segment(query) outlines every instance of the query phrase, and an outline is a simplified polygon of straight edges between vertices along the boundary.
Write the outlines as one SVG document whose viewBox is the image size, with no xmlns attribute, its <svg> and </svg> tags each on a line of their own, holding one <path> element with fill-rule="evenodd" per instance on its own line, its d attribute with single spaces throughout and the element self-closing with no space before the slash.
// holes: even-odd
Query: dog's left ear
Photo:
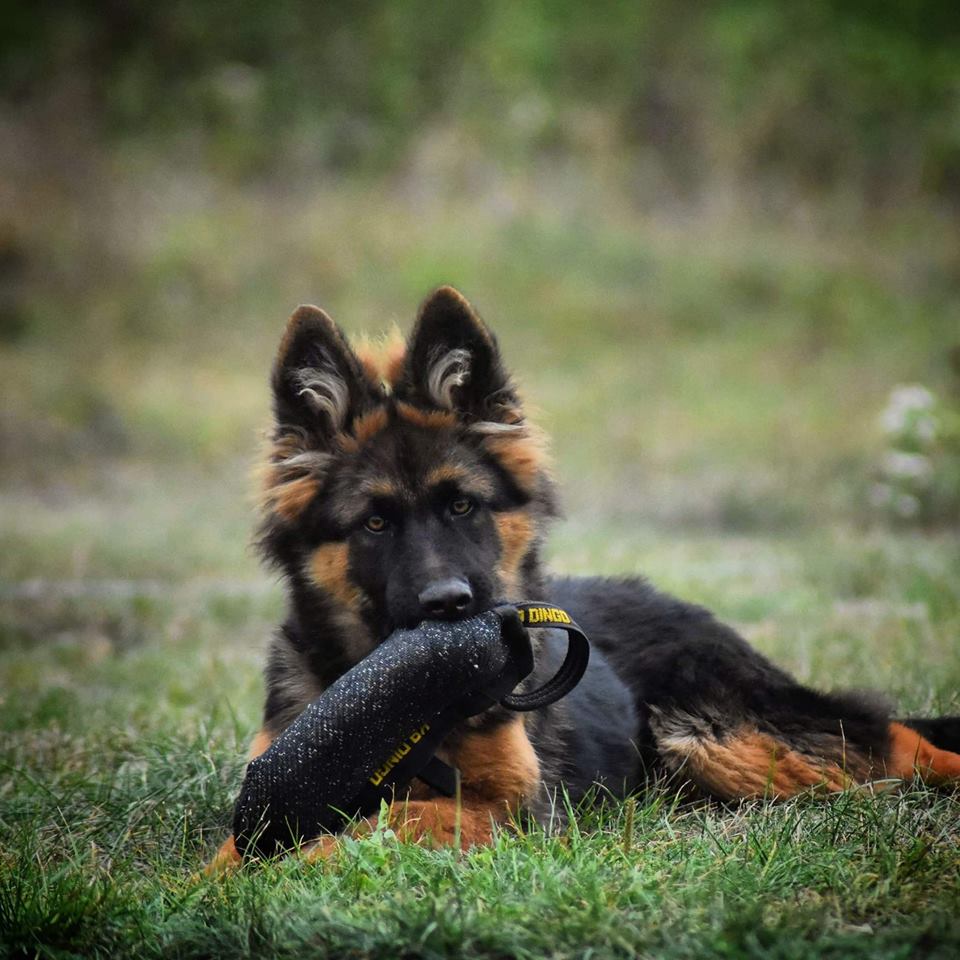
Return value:
<svg viewBox="0 0 960 960">
<path fill-rule="evenodd" d="M 417 321 L 409 339 L 404 367 L 396 393 L 421 405 L 453 411 L 469 421 L 490 421 L 500 423 L 520 423 L 523 418 L 520 403 L 510 378 L 502 363 L 496 339 L 466 299 L 453 287 L 443 286 L 429 296 L 420 308 Z"/>
</svg>

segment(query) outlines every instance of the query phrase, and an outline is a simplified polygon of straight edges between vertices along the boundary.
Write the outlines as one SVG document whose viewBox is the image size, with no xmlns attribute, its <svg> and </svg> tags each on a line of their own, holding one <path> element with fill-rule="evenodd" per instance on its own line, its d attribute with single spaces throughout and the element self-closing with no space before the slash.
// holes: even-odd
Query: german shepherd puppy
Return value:
<svg viewBox="0 0 960 960">
<path fill-rule="evenodd" d="M 834 791 L 876 778 L 914 776 L 938 785 L 960 775 L 960 718 L 894 721 L 881 698 L 852 692 L 823 694 L 798 684 L 705 610 L 660 593 L 642 579 L 553 579 L 542 569 L 541 548 L 557 507 L 542 437 L 528 421 L 491 332 L 459 292 L 444 286 L 425 300 L 409 340 L 382 352 L 352 348 L 340 328 L 315 306 L 297 308 L 286 328 L 272 374 L 275 422 L 264 469 L 260 548 L 286 579 L 289 611 L 268 652 L 264 722 L 249 751 L 256 757 L 314 698 L 400 626 L 471 616 L 503 601 L 548 600 L 568 610 L 591 637 L 594 652 L 584 681 L 562 701 L 527 715 L 494 708 L 450 734 L 439 753 L 462 772 L 461 806 L 418 785 L 392 808 L 393 827 L 406 837 L 449 843 L 456 827 L 463 845 L 490 842 L 493 825 L 522 810 L 541 820 L 551 817 L 560 785 L 575 802 L 598 780 L 621 795 L 654 774 L 672 775 L 714 798 L 788 797 L 814 787 Z M 542 635 L 530 687 L 539 686 L 557 667 L 564 636 Z"/>
</svg>

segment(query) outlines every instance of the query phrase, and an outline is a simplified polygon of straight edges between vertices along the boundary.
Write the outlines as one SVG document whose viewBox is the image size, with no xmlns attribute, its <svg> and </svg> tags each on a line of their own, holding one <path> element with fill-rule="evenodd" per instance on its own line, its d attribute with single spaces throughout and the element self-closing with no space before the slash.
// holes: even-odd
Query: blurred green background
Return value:
<svg viewBox="0 0 960 960">
<path fill-rule="evenodd" d="M 767 574 L 781 560 L 801 595 L 797 556 L 842 601 L 883 594 L 892 554 L 948 572 L 956 562 L 960 478 L 956 424 L 960 358 L 960 15 L 952 3 L 749 0 L 719 4 L 652 2 L 350 2 L 73 2 L 4 8 L 0 34 L 0 556 L 4 642 L 32 650 L 52 637 L 98 637 L 110 650 L 175 629 L 131 605 L 182 587 L 272 598 L 265 618 L 226 617 L 262 639 L 278 595 L 247 547 L 252 520 L 249 471 L 268 412 L 267 371 L 286 316 L 298 302 L 318 302 L 351 332 L 409 326 L 419 300 L 437 283 L 457 284 L 489 320 L 554 443 L 569 520 L 553 543 L 555 564 L 568 570 L 648 571 L 654 579 L 749 622 L 783 603 L 784 578 Z M 913 414 L 934 417 L 933 439 L 882 423 L 894 389 L 918 384 L 929 398 Z M 940 605 L 951 630 L 959 602 L 954 588 L 926 585 L 907 600 Z M 805 616 L 817 604 L 789 593 Z M 843 556 L 861 573 L 837 574 Z"/>
</svg>

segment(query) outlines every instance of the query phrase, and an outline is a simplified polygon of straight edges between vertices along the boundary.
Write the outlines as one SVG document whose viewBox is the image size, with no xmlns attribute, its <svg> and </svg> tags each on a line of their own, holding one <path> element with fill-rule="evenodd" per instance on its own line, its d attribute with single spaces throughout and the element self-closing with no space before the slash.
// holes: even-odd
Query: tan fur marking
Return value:
<svg viewBox="0 0 960 960">
<path fill-rule="evenodd" d="M 362 354 L 358 348 L 354 348 L 365 377 L 371 386 L 378 387 L 381 385 L 381 378 L 378 366 L 372 361 L 370 357 Z"/>
<path fill-rule="evenodd" d="M 463 484 L 469 480 L 470 476 L 468 472 L 463 469 L 452 464 L 442 464 L 428 471 L 425 478 L 425 486 L 432 486 L 444 483 L 456 483 Z"/>
<path fill-rule="evenodd" d="M 231 835 L 222 845 L 209 863 L 203 869 L 203 874 L 209 877 L 225 874 L 237 868 L 241 863 L 241 857 L 236 847 L 233 835 Z"/>
<path fill-rule="evenodd" d="M 255 736 L 250 745 L 248 752 L 248 762 L 252 761 L 264 753 L 269 748 L 275 736 L 262 728 Z"/>
<path fill-rule="evenodd" d="M 275 464 L 265 460 L 261 460 L 253 465 L 250 472 L 250 477 L 252 481 L 257 495 L 256 500 L 259 511 L 266 516 L 272 509 L 274 504 L 273 496 L 274 489 L 280 481 L 279 472 Z"/>
<path fill-rule="evenodd" d="M 389 419 L 386 406 L 381 406 L 358 418 L 352 424 L 350 433 L 342 432 L 334 436 L 334 443 L 344 453 L 357 453 L 362 445 L 386 428 Z"/>
<path fill-rule="evenodd" d="M 383 479 L 370 480 L 362 484 L 362 492 L 367 496 L 383 498 L 395 498 L 399 496 L 399 490 L 396 484 L 389 480 Z"/>
<path fill-rule="evenodd" d="M 455 845 L 459 835 L 459 847 L 463 850 L 492 843 L 494 823 L 503 823 L 507 818 L 506 807 L 473 797 L 464 796 L 459 807 L 455 798 L 442 798 L 422 801 L 414 800 L 393 802 L 389 807 L 388 824 L 402 843 L 416 842 L 432 848 Z M 340 849 L 340 837 L 331 835 L 318 838 L 313 844 L 303 848 L 302 853 L 308 862 L 331 859 Z M 379 816 L 371 816 L 360 823 L 350 834 L 357 838 L 369 836 L 378 825 Z"/>
<path fill-rule="evenodd" d="M 494 489 L 493 485 L 488 478 L 482 475 L 452 464 L 442 464 L 429 470 L 424 479 L 425 486 L 430 487 L 446 483 L 456 484 L 462 492 L 482 498 L 492 496 Z"/>
<path fill-rule="evenodd" d="M 548 470 L 549 466 L 545 443 L 537 430 L 528 427 L 521 436 L 488 436 L 484 442 L 485 448 L 498 459 L 500 463 L 511 475 L 517 484 L 527 492 L 533 492 L 541 475 Z"/>
<path fill-rule="evenodd" d="M 522 717 L 517 716 L 491 731 L 478 731 L 467 733 L 453 755 L 453 763 L 460 768 L 464 787 L 483 799 L 504 804 L 512 810 L 535 794 L 540 780 L 539 762 L 527 735 Z"/>
<path fill-rule="evenodd" d="M 275 438 L 265 435 L 261 458 L 253 469 L 253 478 L 259 490 L 259 508 L 265 514 L 275 512 L 283 519 L 289 522 L 297 518 L 317 491 L 329 458 L 324 453 L 308 448 L 306 436 L 292 431 L 283 433 Z"/>
<path fill-rule="evenodd" d="M 268 500 L 273 503 L 276 513 L 285 521 L 292 522 L 299 516 L 316 494 L 319 486 L 318 480 L 311 476 L 304 476 L 291 481 L 274 485 L 268 490 Z"/>
<path fill-rule="evenodd" d="M 404 370 L 406 359 L 406 343 L 400 342 L 395 350 L 389 353 L 383 370 L 384 381 L 392 388 L 401 380 Z"/>
<path fill-rule="evenodd" d="M 355 585 L 350 582 L 348 574 L 348 548 L 346 543 L 339 542 L 326 544 L 316 549 L 311 556 L 309 562 L 310 574 L 315 583 L 330 594 L 345 607 L 353 612 L 358 612 L 362 595 Z"/>
<path fill-rule="evenodd" d="M 406 348 L 404 338 L 395 324 L 383 337 L 377 339 L 361 338 L 354 344 L 354 351 L 362 366 L 367 379 L 376 387 L 391 387 L 398 381 L 402 371 Z"/>
<path fill-rule="evenodd" d="M 457 418 L 452 412 L 436 410 L 424 410 L 404 402 L 397 402 L 397 410 L 400 416 L 408 422 L 420 427 L 434 429 L 453 428 L 457 423 Z"/>
<path fill-rule="evenodd" d="M 528 551 L 534 536 L 534 524 L 532 518 L 526 513 L 521 511 L 500 512 L 494 515 L 495 523 L 501 543 L 501 554 L 498 569 L 502 587 L 508 597 L 518 600 L 520 566 Z"/>
<path fill-rule="evenodd" d="M 890 737 L 890 749 L 886 765 L 886 771 L 888 775 L 904 778 L 912 778 L 915 772 L 925 782 L 937 785 L 960 780 L 960 754 L 938 748 L 915 731 L 902 724 L 892 722 L 889 727 Z"/>
<path fill-rule="evenodd" d="M 280 466 L 280 462 L 299 453 L 299 445 L 296 438 L 288 433 L 274 439 L 265 434 L 262 438 L 260 456 L 252 469 L 252 476 L 260 495 L 259 500 L 261 509 L 266 512 L 273 507 L 273 490 L 284 481 L 284 471 Z"/>
<path fill-rule="evenodd" d="M 441 798 L 429 801 L 414 801 L 392 804 L 390 808 L 390 825 L 402 842 L 425 842 L 430 846 L 437 847 L 455 845 L 459 830 L 460 849 L 491 844 L 493 836 L 493 822 L 506 819 L 506 811 L 498 809 L 499 805 L 468 797 L 464 797 L 458 810 L 456 798 Z"/>
<path fill-rule="evenodd" d="M 340 451 L 344 453 L 351 454 L 357 453 L 360 448 L 360 443 L 352 435 L 345 433 L 339 433 L 333 438 L 333 442 Z"/>
<path fill-rule="evenodd" d="M 387 427 L 388 416 L 386 407 L 381 406 L 355 420 L 350 430 L 358 443 L 363 444 Z"/>
<path fill-rule="evenodd" d="M 753 730 L 744 731 L 723 740 L 698 737 L 676 738 L 669 743 L 670 752 L 683 756 L 682 770 L 698 785 L 717 797 L 726 800 L 761 797 L 788 798 L 818 785 L 834 792 L 844 789 L 853 781 L 837 764 L 800 754 L 772 737 Z"/>
</svg>

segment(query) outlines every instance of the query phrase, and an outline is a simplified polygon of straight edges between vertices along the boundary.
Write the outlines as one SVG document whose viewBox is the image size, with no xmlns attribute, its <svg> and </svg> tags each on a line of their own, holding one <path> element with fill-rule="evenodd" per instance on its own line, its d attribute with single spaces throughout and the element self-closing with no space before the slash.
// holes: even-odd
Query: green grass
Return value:
<svg viewBox="0 0 960 960">
<path fill-rule="evenodd" d="M 0 942 L 12 956 L 479 956 L 850 957 L 951 956 L 960 946 L 960 802 L 955 795 L 909 786 L 876 796 L 862 793 L 735 807 L 685 805 L 656 789 L 627 808 L 616 804 L 585 812 L 559 834 L 501 835 L 494 848 L 461 855 L 398 845 L 387 833 L 346 845 L 336 864 L 310 867 L 294 860 L 249 868 L 228 879 L 198 879 L 193 875 L 229 830 L 231 805 L 242 774 L 241 755 L 258 722 L 260 643 L 279 614 L 278 590 L 260 581 L 185 583 L 75 581 L 56 589 L 25 588 L 7 605 L 0 662 L 7 682 L 0 712 L 3 733 L 0 786 Z M 665 585 L 713 605 L 763 648 L 809 681 L 882 687 L 898 695 L 906 710 L 959 710 L 960 669 L 954 649 L 960 618 L 955 542 L 887 534 L 828 536 L 821 532 L 773 538 L 601 531 L 584 538 L 573 529 L 557 536 L 555 564 L 562 569 L 649 570 Z"/>
<path fill-rule="evenodd" d="M 117 795 L 88 797 L 105 818 L 124 821 L 126 850 L 118 851 L 88 817 L 84 827 L 85 849 L 72 851 L 69 866 L 42 865 L 42 855 L 29 847 L 4 881 L 2 906 L 8 938 L 29 948 L 138 956 L 635 956 L 705 957 L 746 956 L 950 956 L 957 944 L 956 896 L 947 894 L 931 902 L 930 888 L 943 890 L 958 880 L 949 802 L 920 792 L 879 800 L 850 794 L 819 803 L 794 802 L 771 814 L 760 807 L 735 811 L 679 810 L 661 796 L 638 807 L 628 835 L 624 811 L 609 811 L 557 836 L 501 837 L 494 847 L 462 856 L 398 846 L 388 835 L 346 844 L 335 867 L 308 867 L 292 861 L 250 869 L 226 881 L 197 881 L 186 873 L 193 845 L 176 834 L 180 819 L 201 820 L 215 801 L 196 797 L 205 774 L 199 747 L 189 763 L 180 758 L 181 785 L 139 792 L 135 816 Z M 154 838 L 158 833 L 174 850 L 156 851 Z"/>
<path fill-rule="evenodd" d="M 904 711 L 960 713 L 960 544 L 955 531 L 888 527 L 868 511 L 865 494 L 882 446 L 875 419 L 893 385 L 917 380 L 945 392 L 958 315 L 953 237 L 937 222 L 830 231 L 715 220 L 676 223 L 643 216 L 619 201 L 530 175 L 499 181 L 500 194 L 466 199 L 449 185 L 305 184 L 285 195 L 253 190 L 187 191 L 160 177 L 138 193 L 137 170 L 116 169 L 133 210 L 153 210 L 152 229 L 126 236 L 117 261 L 80 280 L 30 279 L 26 332 L 0 347 L 0 374 L 9 393 L 0 423 L 0 951 L 16 956 L 691 957 L 953 957 L 960 948 L 960 805 L 956 795 L 912 786 L 875 796 L 857 792 L 774 805 L 685 806 L 663 791 L 576 817 L 557 837 L 535 830 L 463 856 L 400 846 L 386 833 L 345 847 L 334 867 L 280 861 L 214 881 L 194 876 L 227 832 L 246 745 L 260 717 L 262 646 L 281 613 L 280 587 L 259 569 L 248 545 L 252 509 L 247 476 L 268 405 L 265 374 L 286 313 L 299 301 L 320 301 L 352 331 L 406 324 L 431 284 L 454 281 L 479 303 L 552 435 L 568 514 L 549 548 L 554 567 L 565 572 L 646 573 L 659 585 L 712 608 L 803 680 L 825 687 L 866 686 L 888 691 Z M 66 264 L 81 254 L 86 235 L 66 229 L 41 239 Z"/>
</svg>

